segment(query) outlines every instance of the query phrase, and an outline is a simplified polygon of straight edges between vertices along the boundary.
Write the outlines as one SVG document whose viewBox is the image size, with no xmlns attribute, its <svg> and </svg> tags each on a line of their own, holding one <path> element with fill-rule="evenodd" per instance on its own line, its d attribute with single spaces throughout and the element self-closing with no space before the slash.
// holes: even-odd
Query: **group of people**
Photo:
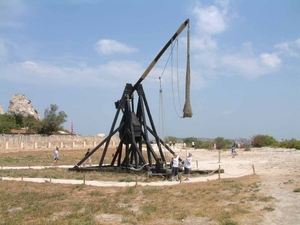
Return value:
<svg viewBox="0 0 300 225">
<path fill-rule="evenodd" d="M 178 170 L 179 164 L 180 155 L 176 153 L 173 154 L 171 165 L 172 163 L 172 176 L 171 181 L 175 181 L 174 180 L 176 177 L 176 181 L 179 181 L 178 174 L 179 168 Z M 190 172 L 192 161 L 192 153 L 187 153 L 187 149 L 186 152 L 186 157 L 184 161 L 184 173 L 186 176 L 185 181 L 189 181 L 190 177 Z M 180 151 L 181 153 L 181 150 Z"/>
</svg>

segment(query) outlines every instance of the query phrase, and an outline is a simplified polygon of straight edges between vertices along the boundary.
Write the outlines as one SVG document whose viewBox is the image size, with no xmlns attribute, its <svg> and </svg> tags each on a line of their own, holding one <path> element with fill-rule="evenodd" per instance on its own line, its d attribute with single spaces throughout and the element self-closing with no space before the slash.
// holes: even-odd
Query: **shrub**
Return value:
<svg viewBox="0 0 300 225">
<path fill-rule="evenodd" d="M 252 140 L 251 145 L 254 147 L 263 147 L 270 146 L 274 147 L 279 146 L 279 142 L 274 138 L 272 136 L 264 135 L 259 135 L 261 134 L 254 136 Z"/>
<path fill-rule="evenodd" d="M 300 141 L 293 138 L 290 140 L 285 140 L 279 143 L 281 144 L 279 146 L 283 148 L 294 148 L 298 150 L 300 150 Z"/>
<path fill-rule="evenodd" d="M 218 137 L 213 141 L 216 143 L 216 147 L 218 150 L 226 148 L 228 148 L 228 141 L 226 140 L 222 137 Z M 229 146 L 230 144 L 232 142 L 229 142 Z"/>
</svg>

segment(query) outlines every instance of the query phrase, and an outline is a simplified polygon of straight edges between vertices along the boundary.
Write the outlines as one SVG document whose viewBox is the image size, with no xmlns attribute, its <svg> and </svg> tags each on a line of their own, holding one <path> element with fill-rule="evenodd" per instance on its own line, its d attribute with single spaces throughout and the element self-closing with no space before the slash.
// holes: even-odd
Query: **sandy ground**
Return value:
<svg viewBox="0 0 300 225">
<path fill-rule="evenodd" d="M 264 214 L 264 224 L 268 224 L 295 225 L 300 224 L 300 192 L 294 192 L 295 188 L 300 188 L 300 150 L 264 148 L 258 149 L 252 148 L 251 151 L 237 150 L 238 155 L 233 159 L 229 151 L 212 151 L 197 149 L 198 150 L 191 149 L 187 150 L 193 153 L 193 169 L 210 170 L 224 169 L 224 173 L 220 174 L 220 178 L 234 178 L 252 174 L 254 173 L 260 176 L 262 181 L 261 189 L 267 196 L 271 196 L 276 199 L 275 210 Z M 134 182 L 121 183 L 119 182 L 84 181 L 76 180 L 47 180 L 43 178 L 23 178 L 24 181 L 66 183 L 82 184 L 83 182 L 87 185 L 104 186 L 132 186 L 137 184 Z M 204 177 L 192 177 L 189 182 L 203 182 L 211 180 L 218 179 L 218 174 L 212 174 Z M 151 185 L 155 186 L 168 185 L 177 185 L 181 182 L 160 181 L 162 182 L 142 183 L 138 183 L 138 185 Z M 2 177 L 2 180 L 12 180 L 12 178 Z M 59 166 L 69 168 L 74 166 Z M 12 169 L 5 166 L 3 169 Z M 30 167 L 33 168 L 46 168 L 44 167 Z M 179 153 L 179 148 L 174 150 Z M 26 169 L 27 167 L 17 168 L 20 169 Z M 21 180 L 22 178 L 17 178 L 17 180 Z M 184 155 L 185 151 L 180 154 Z"/>
</svg>

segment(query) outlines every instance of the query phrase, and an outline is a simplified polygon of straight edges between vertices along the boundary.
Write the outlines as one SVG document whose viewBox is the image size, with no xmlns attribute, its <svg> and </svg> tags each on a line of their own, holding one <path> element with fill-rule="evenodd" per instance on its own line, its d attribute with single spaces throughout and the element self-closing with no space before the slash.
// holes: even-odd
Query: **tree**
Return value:
<svg viewBox="0 0 300 225">
<path fill-rule="evenodd" d="M 67 121 L 66 120 L 67 116 L 64 111 L 57 112 L 57 111 L 59 107 L 55 104 L 51 104 L 50 107 L 50 108 L 45 109 L 44 116 L 44 118 L 42 122 L 42 129 L 41 127 L 40 133 L 49 135 L 54 133 L 60 130 L 61 129 L 63 129 L 62 124 Z"/>
<path fill-rule="evenodd" d="M 230 147 L 230 144 L 231 142 L 227 140 L 222 137 L 217 137 L 214 141 L 216 144 L 218 150 L 224 149 L 229 147 L 228 146 Z"/>
<path fill-rule="evenodd" d="M 259 135 L 261 134 L 254 136 L 251 142 L 251 145 L 254 147 L 259 147 L 274 146 L 278 146 L 279 144 L 277 140 L 273 137 L 268 135 Z"/>
<path fill-rule="evenodd" d="M 9 115 L 3 114 L 4 115 L 0 115 L 0 132 L 3 133 L 10 133 L 11 129 L 15 129 L 19 127 L 18 126 L 16 122 L 15 117 L 13 115 Z"/>
<path fill-rule="evenodd" d="M 28 117 L 23 117 L 22 123 L 23 127 L 25 127 L 27 131 L 25 132 L 30 133 L 39 133 L 42 128 L 42 121 L 35 119 L 34 116 L 30 115 L 26 116 Z"/>
</svg>

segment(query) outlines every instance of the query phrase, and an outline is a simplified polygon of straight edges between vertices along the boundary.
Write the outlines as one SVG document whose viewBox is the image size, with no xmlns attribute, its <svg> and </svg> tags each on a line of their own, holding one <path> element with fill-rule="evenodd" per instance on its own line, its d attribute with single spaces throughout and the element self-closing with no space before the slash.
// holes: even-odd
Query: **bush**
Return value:
<svg viewBox="0 0 300 225">
<path fill-rule="evenodd" d="M 217 137 L 214 141 L 216 144 L 216 148 L 219 150 L 227 148 L 231 148 L 231 141 L 227 140 L 222 137 Z"/>
<path fill-rule="evenodd" d="M 281 142 L 280 142 L 279 146 L 283 148 L 294 148 L 298 150 L 300 150 L 300 141 L 293 138 L 290 140 L 285 140 Z"/>
<path fill-rule="evenodd" d="M 279 146 L 279 143 L 274 137 L 266 135 L 259 135 L 261 134 L 254 136 L 252 140 L 251 145 L 254 147 L 265 147 L 270 146 L 275 147 Z"/>
</svg>

